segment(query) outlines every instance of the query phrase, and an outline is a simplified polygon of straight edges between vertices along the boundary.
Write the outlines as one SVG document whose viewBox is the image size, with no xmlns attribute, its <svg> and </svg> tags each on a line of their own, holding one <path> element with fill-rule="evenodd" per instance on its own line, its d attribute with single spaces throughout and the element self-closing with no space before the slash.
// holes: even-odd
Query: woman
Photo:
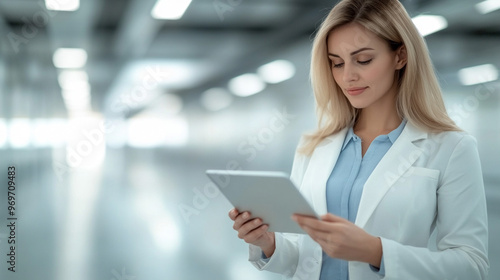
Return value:
<svg viewBox="0 0 500 280">
<path fill-rule="evenodd" d="M 311 75 L 319 120 L 319 130 L 303 139 L 294 160 L 291 178 L 319 214 L 327 213 L 319 219 L 296 215 L 292 218 L 306 231 L 306 235 L 267 232 L 268 227 L 250 213 L 232 209 L 229 214 L 240 237 L 250 244 L 250 260 L 257 268 L 282 274 L 294 279 L 353 279 L 357 280 L 378 279 L 462 279 L 467 280 L 486 279 L 489 266 L 487 255 L 488 232 L 486 206 L 482 176 L 475 140 L 457 127 L 447 114 L 425 44 L 402 5 L 396 0 L 344 0 L 334 7 L 318 31 L 313 45 Z"/>
</svg>

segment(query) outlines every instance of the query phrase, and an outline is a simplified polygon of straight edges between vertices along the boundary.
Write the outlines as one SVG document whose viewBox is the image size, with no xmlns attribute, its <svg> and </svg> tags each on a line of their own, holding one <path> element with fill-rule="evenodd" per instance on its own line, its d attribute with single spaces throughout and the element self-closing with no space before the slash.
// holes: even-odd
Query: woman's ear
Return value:
<svg viewBox="0 0 500 280">
<path fill-rule="evenodd" d="M 396 69 L 399 70 L 403 68 L 406 65 L 407 61 L 407 51 L 405 45 L 400 46 L 396 52 Z"/>
</svg>

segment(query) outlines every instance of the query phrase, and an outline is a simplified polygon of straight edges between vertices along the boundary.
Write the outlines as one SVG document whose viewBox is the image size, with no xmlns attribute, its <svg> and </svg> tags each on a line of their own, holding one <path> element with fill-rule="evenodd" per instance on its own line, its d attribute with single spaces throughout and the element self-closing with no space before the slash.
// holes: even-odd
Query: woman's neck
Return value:
<svg viewBox="0 0 500 280">
<path fill-rule="evenodd" d="M 395 102 L 387 102 L 384 104 L 377 104 L 378 106 L 373 105 L 369 107 L 361 109 L 358 117 L 354 127 L 354 132 L 362 132 L 368 134 L 376 134 L 374 135 L 386 134 L 395 129 L 400 125 L 402 120 L 400 116 L 398 115 Z"/>
</svg>

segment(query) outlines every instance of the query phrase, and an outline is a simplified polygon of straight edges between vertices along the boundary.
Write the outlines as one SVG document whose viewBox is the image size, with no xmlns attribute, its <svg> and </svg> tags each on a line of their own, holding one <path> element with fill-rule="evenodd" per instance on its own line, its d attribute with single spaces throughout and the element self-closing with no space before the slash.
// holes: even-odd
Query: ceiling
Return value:
<svg viewBox="0 0 500 280">
<path fill-rule="evenodd" d="M 92 88 L 92 106 L 95 111 L 110 112 L 112 101 L 127 87 L 133 87 L 126 70 L 137 62 L 162 63 L 168 65 L 173 62 L 189 63 L 189 77 L 182 81 L 173 81 L 162 86 L 162 90 L 173 93 L 181 97 L 185 103 L 196 102 L 202 92 L 212 87 L 225 86 L 229 80 L 237 75 L 248 72 L 280 55 L 283 50 L 301 40 L 310 40 L 321 19 L 336 2 L 320 0 L 279 0 L 275 1 L 255 0 L 197 0 L 193 1 L 182 18 L 176 21 L 152 19 L 150 12 L 156 0 L 91 0 L 81 1 L 80 9 L 75 12 L 46 11 L 41 0 L 2 0 L 0 4 L 0 21 L 5 34 L 15 34 L 25 38 L 14 45 L 11 38 L 3 41 L 3 55 L 12 60 L 25 62 L 21 67 L 24 72 L 28 67 L 43 85 L 36 84 L 57 91 L 57 72 L 52 63 L 52 55 L 57 48 L 64 47 L 84 48 L 88 53 L 88 62 L 86 68 Z M 409 0 L 402 1 L 412 16 L 423 14 L 444 15 L 450 25 L 446 30 L 426 37 L 438 73 L 451 86 L 459 86 L 456 73 L 458 69 L 476 64 L 494 63 L 499 67 L 500 55 L 497 51 L 500 34 L 499 11 L 484 15 L 479 14 L 473 7 L 478 1 L 461 0 L 457 1 L 446 0 L 440 1 Z M 308 55 L 305 48 L 302 55 Z"/>
</svg>

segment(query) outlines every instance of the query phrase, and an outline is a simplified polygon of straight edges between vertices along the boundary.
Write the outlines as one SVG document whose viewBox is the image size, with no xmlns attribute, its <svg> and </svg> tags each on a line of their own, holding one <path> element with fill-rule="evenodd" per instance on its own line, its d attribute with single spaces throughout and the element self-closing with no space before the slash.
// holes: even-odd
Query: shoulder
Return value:
<svg viewBox="0 0 500 280">
<path fill-rule="evenodd" d="M 314 150 L 310 154 L 306 154 L 301 152 L 301 147 L 307 144 L 309 140 L 307 136 L 303 136 L 299 141 L 297 151 L 296 149 L 292 170 L 292 175 L 297 173 L 302 174 L 307 170 L 307 168 L 311 161 L 320 160 L 326 156 L 330 155 L 334 152 L 339 150 L 344 140 L 348 127 L 328 136 L 323 139 L 315 146 Z"/>
<path fill-rule="evenodd" d="M 314 138 L 309 135 L 303 135 L 300 139 L 296 149 L 296 157 L 306 159 L 310 159 L 314 154 L 318 152 L 318 150 L 327 149 L 333 146 L 338 146 L 340 142 L 343 142 L 349 127 L 346 127 L 334 133 L 322 138 L 321 140 L 314 140 Z M 310 154 L 302 153 L 302 148 L 312 144 L 315 141 L 317 141 L 317 144 L 315 144 L 313 149 Z"/>
<path fill-rule="evenodd" d="M 415 143 L 422 150 L 422 159 L 425 159 L 425 164 L 427 167 L 441 170 L 442 174 L 448 171 L 459 170 L 468 170 L 468 172 L 480 167 L 480 162 L 476 139 L 473 136 L 466 132 L 460 131 L 445 131 L 447 132 L 429 133 L 427 138 L 419 143 Z"/>
<path fill-rule="evenodd" d="M 307 140 L 305 136 L 302 136 L 300 139 L 296 149 L 292 166 L 291 175 L 291 179 L 294 183 L 296 186 L 300 186 L 304 174 L 307 169 L 311 156 L 304 153 L 300 151 L 300 148 L 304 145 Z"/>
<path fill-rule="evenodd" d="M 301 136 L 296 147 L 294 158 L 294 165 L 300 163 L 302 164 L 310 159 L 312 155 L 308 155 L 301 151 L 301 148 L 308 143 L 309 139 L 308 141 L 307 136 L 303 136 L 305 135 Z"/>
<path fill-rule="evenodd" d="M 467 132 L 463 131 L 446 131 L 430 132 L 414 125 L 408 122 L 402 134 L 404 139 L 408 140 L 421 147 L 428 147 L 439 148 L 440 151 L 445 151 L 454 150 L 459 144 L 472 147 L 476 147 L 476 139 L 471 135 Z"/>
<path fill-rule="evenodd" d="M 433 133 L 429 133 L 428 136 L 427 141 L 435 144 L 452 151 L 458 148 L 462 147 L 477 148 L 477 143 L 476 138 L 470 134 L 464 131 L 443 131 L 445 132 Z"/>
</svg>

